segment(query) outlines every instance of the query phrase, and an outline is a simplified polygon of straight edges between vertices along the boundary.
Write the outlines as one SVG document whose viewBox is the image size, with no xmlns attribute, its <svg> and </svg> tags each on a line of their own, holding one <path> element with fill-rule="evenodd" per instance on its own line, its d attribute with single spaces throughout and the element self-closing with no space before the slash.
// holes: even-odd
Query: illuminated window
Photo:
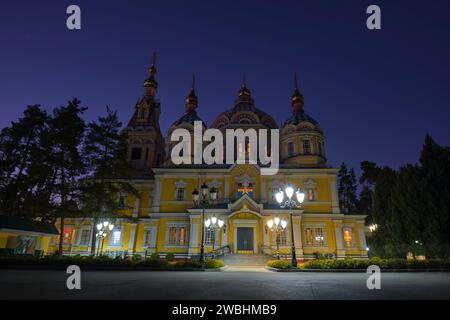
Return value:
<svg viewBox="0 0 450 320">
<path fill-rule="evenodd" d="M 119 196 L 119 204 L 121 208 L 126 207 L 127 201 L 127 194 L 124 193 L 120 193 Z"/>
<path fill-rule="evenodd" d="M 273 239 L 275 239 L 275 244 L 283 245 L 287 245 L 287 240 L 286 229 L 278 231 L 273 231 L 274 235 Z"/>
<path fill-rule="evenodd" d="M 306 154 L 311 154 L 311 145 L 309 140 L 303 140 L 302 143 L 303 149 L 303 153 Z"/>
<path fill-rule="evenodd" d="M 315 193 L 314 189 L 308 189 L 306 190 L 307 194 L 307 197 L 308 201 L 314 201 L 315 199 Z"/>
<path fill-rule="evenodd" d="M 115 246 L 119 246 L 121 244 L 121 240 L 122 234 L 121 230 L 114 230 L 111 232 L 110 239 L 110 245 Z"/>
<path fill-rule="evenodd" d="M 181 245 L 181 246 L 186 244 L 186 229 L 185 227 L 171 226 L 168 231 L 168 244 L 171 245 Z"/>
<path fill-rule="evenodd" d="M 216 242 L 216 232 L 215 228 L 209 228 L 205 230 L 205 242 L 207 245 L 211 245 Z"/>
<path fill-rule="evenodd" d="M 352 247 L 353 245 L 353 240 L 352 229 L 348 227 L 344 228 L 343 227 L 343 232 L 344 246 L 347 247 Z"/>
<path fill-rule="evenodd" d="M 243 158 L 243 144 L 241 143 L 239 143 L 239 148 L 238 153 L 239 151 L 238 155 L 239 153 L 239 158 Z"/>
<path fill-rule="evenodd" d="M 317 227 L 313 228 L 311 227 L 307 227 L 309 228 L 305 228 L 305 242 L 306 246 L 313 247 L 321 247 L 325 246 L 326 242 L 325 233 L 323 228 L 321 227 Z"/>
<path fill-rule="evenodd" d="M 63 235 L 64 239 L 63 243 L 66 244 L 70 244 L 72 241 L 73 230 L 71 229 L 64 229 L 64 233 Z"/>
<path fill-rule="evenodd" d="M 90 240 L 91 230 L 87 229 L 83 229 L 82 231 L 81 229 L 81 236 L 80 234 L 79 244 L 84 245 L 85 245 L 89 244 Z"/>
</svg>

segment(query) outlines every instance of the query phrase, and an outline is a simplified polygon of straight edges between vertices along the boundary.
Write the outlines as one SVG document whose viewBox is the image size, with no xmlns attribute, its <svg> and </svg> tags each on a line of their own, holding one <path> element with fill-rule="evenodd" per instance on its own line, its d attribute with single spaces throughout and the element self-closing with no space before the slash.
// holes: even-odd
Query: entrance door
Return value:
<svg viewBox="0 0 450 320">
<path fill-rule="evenodd" d="M 237 230 L 237 250 L 240 251 L 252 251 L 254 250 L 254 246 L 253 229 L 252 227 L 238 227 Z"/>
</svg>

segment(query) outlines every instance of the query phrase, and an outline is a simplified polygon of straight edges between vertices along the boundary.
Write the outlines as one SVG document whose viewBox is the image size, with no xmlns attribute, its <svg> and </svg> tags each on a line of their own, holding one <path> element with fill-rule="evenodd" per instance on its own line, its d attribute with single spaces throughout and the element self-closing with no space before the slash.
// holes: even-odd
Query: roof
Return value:
<svg viewBox="0 0 450 320">
<path fill-rule="evenodd" d="M 54 225 L 46 222 L 38 221 L 27 218 L 21 218 L 13 216 L 0 215 L 0 229 L 9 229 L 21 231 L 25 231 L 42 233 L 47 234 L 53 234 L 58 235 L 56 234 L 60 234 Z"/>
<path fill-rule="evenodd" d="M 295 112 L 284 122 L 283 127 L 287 125 L 288 124 L 298 125 L 299 123 L 304 122 L 304 121 L 309 122 L 314 125 L 318 125 L 318 122 L 308 115 L 302 110 L 298 112 Z"/>
</svg>

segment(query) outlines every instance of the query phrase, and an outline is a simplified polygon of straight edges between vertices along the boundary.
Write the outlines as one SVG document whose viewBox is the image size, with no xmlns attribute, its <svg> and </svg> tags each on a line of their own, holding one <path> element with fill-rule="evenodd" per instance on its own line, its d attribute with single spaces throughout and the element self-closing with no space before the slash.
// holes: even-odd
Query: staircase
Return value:
<svg viewBox="0 0 450 320">
<path fill-rule="evenodd" d="M 230 267 L 264 267 L 271 258 L 270 256 L 262 254 L 231 254 L 223 257 L 224 264 Z"/>
</svg>

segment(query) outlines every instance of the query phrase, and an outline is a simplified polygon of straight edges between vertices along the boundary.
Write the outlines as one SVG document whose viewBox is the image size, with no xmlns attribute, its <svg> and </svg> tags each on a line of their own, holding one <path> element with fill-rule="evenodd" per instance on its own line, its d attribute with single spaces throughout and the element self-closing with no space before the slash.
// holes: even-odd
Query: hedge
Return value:
<svg viewBox="0 0 450 320">
<path fill-rule="evenodd" d="M 85 266 L 104 267 L 129 267 L 131 270 L 133 267 L 146 268 L 161 268 L 165 269 L 176 268 L 199 268 L 203 267 L 200 261 L 187 259 L 183 260 L 169 261 L 166 259 L 161 259 L 154 256 L 148 259 L 143 260 L 133 257 L 132 260 L 119 258 L 110 258 L 105 256 L 93 257 L 81 256 L 70 257 L 50 256 L 51 255 L 41 258 L 30 256 L 10 256 L 0 257 L 0 266 L 60 266 L 77 265 L 81 267 Z M 223 261 L 211 259 L 205 261 L 205 268 L 218 268 L 224 265 Z"/>
<path fill-rule="evenodd" d="M 270 267 L 278 269 L 286 269 L 291 268 L 291 261 L 285 260 L 270 260 L 272 261 L 268 261 L 267 266 Z"/>
<path fill-rule="evenodd" d="M 301 268 L 304 269 L 367 269 L 368 266 L 373 265 L 377 265 L 382 269 L 446 269 L 450 268 L 450 259 L 438 259 L 416 260 L 396 259 L 383 259 L 375 257 L 368 260 L 363 260 L 348 258 L 343 260 L 329 259 L 319 259 L 306 262 Z"/>
</svg>

